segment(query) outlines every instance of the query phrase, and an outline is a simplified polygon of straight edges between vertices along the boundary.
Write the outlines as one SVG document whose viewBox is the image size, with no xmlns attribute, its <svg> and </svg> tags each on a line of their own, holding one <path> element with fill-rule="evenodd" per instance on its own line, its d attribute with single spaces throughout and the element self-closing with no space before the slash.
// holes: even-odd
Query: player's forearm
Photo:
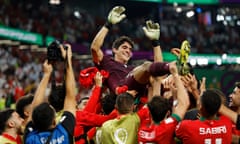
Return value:
<svg viewBox="0 0 240 144">
<path fill-rule="evenodd" d="M 93 89 L 90 97 L 89 100 L 84 109 L 86 111 L 95 113 L 96 107 L 100 101 L 101 93 L 101 87 L 97 86 L 95 86 L 94 89 Z"/>
<path fill-rule="evenodd" d="M 44 101 L 45 95 L 45 91 L 47 87 L 51 74 L 44 74 L 42 79 L 39 84 L 35 93 L 34 98 L 32 104 L 32 108 L 33 108 Z"/>
<path fill-rule="evenodd" d="M 97 34 L 91 44 L 91 49 L 92 51 L 96 51 L 100 50 L 104 42 L 104 40 L 108 32 L 109 31 L 107 27 L 103 26 Z"/>
<path fill-rule="evenodd" d="M 72 65 L 71 58 L 68 58 L 67 62 L 66 77 L 66 96 L 64 102 L 64 111 L 68 111 L 72 113 L 75 117 L 76 106 L 75 93 L 76 84 L 75 83 L 75 79 L 74 77 Z"/>
<path fill-rule="evenodd" d="M 163 61 L 162 52 L 160 45 L 155 46 L 153 48 L 154 58 L 154 62 L 162 62 Z"/>
<path fill-rule="evenodd" d="M 200 94 L 200 93 L 198 89 L 196 88 L 197 89 L 192 89 L 192 91 L 191 92 L 197 102 L 198 98 L 199 100 Z"/>
<path fill-rule="evenodd" d="M 75 97 L 74 95 L 75 91 L 74 93 L 74 88 L 76 88 L 75 80 L 73 72 L 72 63 L 70 59 L 68 62 L 68 64 L 66 72 L 66 91 L 67 93 L 71 93 L 70 96 Z"/>
<path fill-rule="evenodd" d="M 225 106 L 222 104 L 219 111 L 220 113 L 226 116 L 230 119 L 237 125 L 238 125 L 238 120 L 239 122 L 239 124 L 240 124 L 240 119 L 238 118 L 238 114 Z M 240 125 L 239 125 L 239 128 L 240 126 Z"/>
<path fill-rule="evenodd" d="M 190 105 L 189 98 L 188 94 L 179 76 L 177 75 L 173 75 L 177 89 L 177 102 L 178 100 L 177 109 L 176 107 L 177 111 L 175 111 L 177 115 L 178 114 L 181 118 L 183 118 L 185 113 L 189 106 Z"/>
<path fill-rule="evenodd" d="M 102 60 L 103 56 L 103 52 L 102 52 L 101 48 L 104 42 L 104 40 L 108 32 L 109 31 L 107 27 L 103 26 L 99 32 L 97 34 L 92 42 L 91 46 L 91 50 L 92 58 L 94 63 L 98 63 Z"/>
</svg>

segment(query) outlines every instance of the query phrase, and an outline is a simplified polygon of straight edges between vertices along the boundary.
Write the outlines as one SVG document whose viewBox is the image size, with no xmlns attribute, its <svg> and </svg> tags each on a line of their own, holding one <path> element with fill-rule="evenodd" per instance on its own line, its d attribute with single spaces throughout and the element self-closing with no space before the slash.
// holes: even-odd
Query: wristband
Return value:
<svg viewBox="0 0 240 144">
<path fill-rule="evenodd" d="M 106 28 L 111 29 L 112 28 L 112 24 L 111 23 L 107 21 L 104 25 Z"/>
<path fill-rule="evenodd" d="M 181 117 L 178 115 L 174 113 L 170 115 L 173 117 L 179 122 L 181 121 Z"/>
<path fill-rule="evenodd" d="M 152 40 L 151 43 L 152 41 L 152 46 L 157 47 L 155 46 L 160 46 L 160 42 L 157 40 Z"/>
</svg>

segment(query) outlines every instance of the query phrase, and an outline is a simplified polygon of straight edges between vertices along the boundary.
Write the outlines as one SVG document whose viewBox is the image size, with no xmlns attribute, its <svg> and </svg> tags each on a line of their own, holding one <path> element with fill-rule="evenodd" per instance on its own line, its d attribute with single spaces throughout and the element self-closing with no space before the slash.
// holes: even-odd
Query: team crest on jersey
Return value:
<svg viewBox="0 0 240 144">
<path fill-rule="evenodd" d="M 118 128 L 114 133 L 115 140 L 116 140 L 118 144 L 126 144 L 126 143 L 128 137 L 128 133 L 126 129 L 122 128 Z"/>
</svg>

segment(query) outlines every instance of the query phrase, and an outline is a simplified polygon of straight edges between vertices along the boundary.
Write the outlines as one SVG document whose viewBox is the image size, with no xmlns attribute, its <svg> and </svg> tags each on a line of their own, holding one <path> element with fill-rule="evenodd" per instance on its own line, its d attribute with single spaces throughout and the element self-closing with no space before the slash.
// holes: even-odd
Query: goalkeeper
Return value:
<svg viewBox="0 0 240 144">
<path fill-rule="evenodd" d="M 170 73 L 168 68 L 176 64 L 174 63 L 168 63 L 162 62 L 162 54 L 161 49 L 159 44 L 160 32 L 160 28 L 159 24 L 154 22 L 150 20 L 146 21 L 146 26 L 143 27 L 143 30 L 146 36 L 152 41 L 153 51 L 159 54 L 160 62 L 154 62 L 146 61 L 141 65 L 134 67 L 128 65 L 128 62 L 132 55 L 132 50 L 134 46 L 133 42 L 130 38 L 126 36 L 122 36 L 118 38 L 113 42 L 112 49 L 113 57 L 108 55 L 104 55 L 103 51 L 101 49 L 103 45 L 105 37 L 106 37 L 112 26 L 122 21 L 126 16 L 124 13 L 125 9 L 123 6 L 116 6 L 109 12 L 108 16 L 107 21 L 97 34 L 94 39 L 91 45 L 91 52 L 93 61 L 98 68 L 105 70 L 109 72 L 109 76 L 106 83 L 111 92 L 116 93 L 114 94 L 119 94 L 128 90 L 135 90 L 139 93 L 143 94 L 143 92 L 146 92 L 146 86 L 149 82 L 150 76 L 161 76 Z"/>
</svg>

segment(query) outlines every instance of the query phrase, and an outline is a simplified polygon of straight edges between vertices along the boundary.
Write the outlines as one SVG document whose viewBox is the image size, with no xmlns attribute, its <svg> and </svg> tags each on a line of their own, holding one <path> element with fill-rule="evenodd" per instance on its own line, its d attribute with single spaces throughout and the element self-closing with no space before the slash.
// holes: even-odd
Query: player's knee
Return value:
<svg viewBox="0 0 240 144">
<path fill-rule="evenodd" d="M 145 61 L 142 65 L 143 69 L 146 71 L 148 71 L 150 66 L 151 66 L 152 62 L 150 61 Z"/>
</svg>

